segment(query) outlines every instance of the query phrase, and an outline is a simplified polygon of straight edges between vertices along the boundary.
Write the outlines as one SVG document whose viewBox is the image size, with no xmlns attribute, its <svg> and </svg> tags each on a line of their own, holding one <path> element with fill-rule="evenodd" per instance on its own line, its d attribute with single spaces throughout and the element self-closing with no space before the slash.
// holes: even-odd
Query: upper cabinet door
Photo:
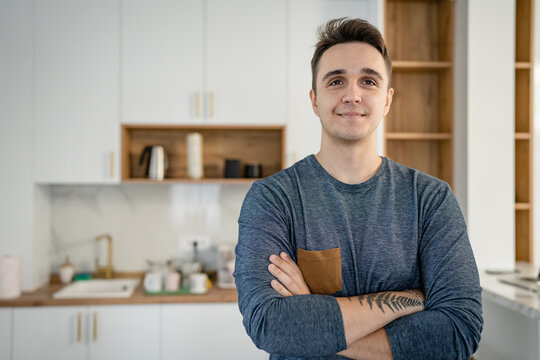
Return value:
<svg viewBox="0 0 540 360">
<path fill-rule="evenodd" d="M 287 61 L 286 4 L 285 0 L 207 0 L 207 47 L 206 51 L 207 79 L 204 110 L 209 124 L 229 124 L 233 123 L 250 124 L 284 124 L 286 120 L 286 97 Z"/>
<path fill-rule="evenodd" d="M 121 36 L 122 42 L 121 77 L 122 81 L 121 122 L 126 123 L 155 123 L 164 124 L 201 123 L 203 114 L 202 102 L 204 30 L 204 2 L 189 0 L 124 0 L 122 4 L 122 13 Z"/>
<path fill-rule="evenodd" d="M 50 183 L 106 183 L 119 181 L 119 80 L 119 2 L 111 0 L 37 0 L 34 12 L 35 22 L 35 178 L 37 182 Z"/>
</svg>

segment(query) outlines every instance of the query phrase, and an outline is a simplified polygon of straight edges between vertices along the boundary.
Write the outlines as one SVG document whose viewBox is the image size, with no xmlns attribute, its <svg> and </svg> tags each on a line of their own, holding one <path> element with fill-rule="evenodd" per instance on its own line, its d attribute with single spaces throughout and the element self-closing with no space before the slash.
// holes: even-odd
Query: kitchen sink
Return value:
<svg viewBox="0 0 540 360">
<path fill-rule="evenodd" d="M 133 293 L 141 280 L 137 278 L 123 278 L 119 279 L 101 279 L 77 281 L 71 284 L 65 286 L 53 294 L 53 298 L 124 298 L 130 297 Z"/>
</svg>

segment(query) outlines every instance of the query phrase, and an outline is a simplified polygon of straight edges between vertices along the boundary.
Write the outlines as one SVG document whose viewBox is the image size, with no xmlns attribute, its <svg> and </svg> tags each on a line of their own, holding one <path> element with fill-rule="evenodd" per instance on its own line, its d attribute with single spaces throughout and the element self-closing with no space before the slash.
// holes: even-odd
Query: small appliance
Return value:
<svg viewBox="0 0 540 360">
<path fill-rule="evenodd" d="M 148 153 L 149 157 L 146 170 L 146 176 L 151 179 L 160 181 L 164 179 L 168 166 L 168 161 L 166 153 L 163 146 L 157 145 L 153 145 L 149 146 L 146 146 L 143 151 L 140 158 L 140 165 L 144 165 L 143 164 Z"/>
</svg>

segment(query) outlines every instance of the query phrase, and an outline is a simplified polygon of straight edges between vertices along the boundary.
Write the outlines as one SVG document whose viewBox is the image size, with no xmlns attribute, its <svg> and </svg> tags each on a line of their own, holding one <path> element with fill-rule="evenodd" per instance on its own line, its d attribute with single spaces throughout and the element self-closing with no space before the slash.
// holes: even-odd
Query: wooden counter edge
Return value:
<svg viewBox="0 0 540 360">
<path fill-rule="evenodd" d="M 115 305 L 157 304 L 192 303 L 229 303 L 238 301 L 236 289 L 223 289 L 213 286 L 207 294 L 195 295 L 145 295 L 141 282 L 130 298 L 92 298 L 70 299 L 56 299 L 52 297 L 53 293 L 61 288 L 62 284 L 48 284 L 32 292 L 23 292 L 19 297 L 11 299 L 0 299 L 0 307 L 26 307 L 49 306 L 68 306 Z"/>
</svg>

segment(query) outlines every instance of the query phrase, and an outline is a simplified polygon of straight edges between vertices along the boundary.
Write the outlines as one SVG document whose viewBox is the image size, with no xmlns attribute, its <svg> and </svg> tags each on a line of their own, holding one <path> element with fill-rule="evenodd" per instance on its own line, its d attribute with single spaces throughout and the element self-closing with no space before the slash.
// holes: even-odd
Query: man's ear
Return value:
<svg viewBox="0 0 540 360">
<path fill-rule="evenodd" d="M 316 115 L 319 116 L 318 108 L 317 103 L 317 98 L 315 93 L 313 89 L 311 89 L 309 94 L 311 101 L 313 110 Z"/>
<path fill-rule="evenodd" d="M 393 88 L 389 88 L 386 97 L 385 107 L 383 113 L 383 117 L 387 115 L 390 109 L 391 104 L 393 99 L 394 90 Z"/>
</svg>

